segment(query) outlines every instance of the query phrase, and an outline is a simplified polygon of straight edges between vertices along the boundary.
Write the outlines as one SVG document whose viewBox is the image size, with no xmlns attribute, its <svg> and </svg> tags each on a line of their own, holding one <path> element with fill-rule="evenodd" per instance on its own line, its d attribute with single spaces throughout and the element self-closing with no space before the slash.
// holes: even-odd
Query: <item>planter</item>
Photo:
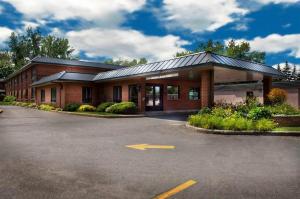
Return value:
<svg viewBox="0 0 300 199">
<path fill-rule="evenodd" d="M 273 116 L 272 119 L 281 126 L 288 126 L 292 127 L 299 126 L 300 124 L 300 115 L 275 115 L 277 116 Z"/>
<path fill-rule="evenodd" d="M 209 129 L 202 128 L 193 126 L 187 123 L 186 122 L 186 127 L 190 128 L 198 132 L 204 133 L 206 134 L 210 134 L 229 135 L 252 135 L 259 136 L 257 135 L 272 136 L 300 136 L 300 132 L 290 131 L 291 132 L 286 132 L 276 131 L 278 132 L 270 131 L 262 131 L 264 132 L 256 131 L 241 131 L 227 130 Z"/>
</svg>

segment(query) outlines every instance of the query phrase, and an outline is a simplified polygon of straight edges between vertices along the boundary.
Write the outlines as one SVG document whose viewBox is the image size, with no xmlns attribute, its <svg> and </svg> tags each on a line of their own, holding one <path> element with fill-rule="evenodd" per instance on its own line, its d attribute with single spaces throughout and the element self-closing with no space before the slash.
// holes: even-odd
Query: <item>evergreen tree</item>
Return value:
<svg viewBox="0 0 300 199">
<path fill-rule="evenodd" d="M 280 73 L 281 71 L 280 64 L 277 65 L 277 69 Z"/>
<path fill-rule="evenodd" d="M 292 80 L 296 80 L 297 78 L 296 67 L 295 63 L 293 69 L 291 76 L 292 76 Z"/>
<path fill-rule="evenodd" d="M 288 61 L 286 61 L 282 71 L 286 76 L 286 80 L 290 81 L 292 76 L 291 73 L 291 69 L 289 65 Z"/>
</svg>

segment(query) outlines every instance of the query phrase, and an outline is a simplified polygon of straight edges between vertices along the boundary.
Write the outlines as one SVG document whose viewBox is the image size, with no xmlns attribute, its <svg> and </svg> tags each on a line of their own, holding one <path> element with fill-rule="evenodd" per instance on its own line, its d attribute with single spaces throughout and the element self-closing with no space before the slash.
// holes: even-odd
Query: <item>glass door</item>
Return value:
<svg viewBox="0 0 300 199">
<path fill-rule="evenodd" d="M 163 94 L 162 90 L 163 90 L 161 85 L 146 85 L 146 100 L 145 104 L 146 108 L 146 111 L 159 111 L 163 110 Z"/>
</svg>

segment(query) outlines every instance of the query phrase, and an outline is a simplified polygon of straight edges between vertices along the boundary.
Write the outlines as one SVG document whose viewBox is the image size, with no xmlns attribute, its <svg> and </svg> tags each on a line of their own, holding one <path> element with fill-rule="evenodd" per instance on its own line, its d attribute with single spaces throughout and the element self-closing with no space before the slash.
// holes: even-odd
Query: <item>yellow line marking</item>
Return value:
<svg viewBox="0 0 300 199">
<path fill-rule="evenodd" d="M 193 180 L 189 180 L 185 182 L 186 183 L 181 184 L 176 187 L 172 189 L 170 189 L 170 190 L 155 197 L 154 199 L 165 199 L 170 197 L 184 190 L 197 183 L 197 182 Z"/>
<path fill-rule="evenodd" d="M 137 144 L 135 145 L 126 145 L 126 147 L 135 149 L 139 150 L 154 149 L 175 149 L 175 146 L 167 145 L 157 145 L 141 144 Z"/>
</svg>

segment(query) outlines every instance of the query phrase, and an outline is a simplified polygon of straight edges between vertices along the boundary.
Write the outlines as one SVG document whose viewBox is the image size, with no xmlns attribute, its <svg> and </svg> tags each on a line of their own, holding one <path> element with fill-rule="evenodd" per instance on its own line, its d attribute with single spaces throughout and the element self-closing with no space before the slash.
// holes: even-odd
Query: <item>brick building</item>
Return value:
<svg viewBox="0 0 300 199">
<path fill-rule="evenodd" d="M 32 59 L 28 64 L 24 66 L 19 70 L 9 76 L 5 81 L 5 89 L 7 95 L 12 95 L 16 97 L 18 101 L 35 101 L 36 92 L 34 87 L 32 87 L 32 83 L 50 75 L 63 71 L 74 72 L 86 73 L 91 74 L 96 74 L 100 72 L 122 68 L 123 67 L 106 64 L 91 62 L 80 61 L 72 60 L 67 60 L 51 58 L 41 57 L 37 57 Z"/>
<path fill-rule="evenodd" d="M 207 106 L 211 106 L 214 102 L 214 85 L 222 83 L 254 81 L 262 82 L 263 86 L 263 98 L 265 99 L 272 85 L 272 77 L 279 77 L 283 75 L 278 71 L 268 66 L 252 62 L 236 59 L 207 52 L 202 52 L 194 54 L 171 59 L 132 67 L 120 67 L 102 64 L 97 64 L 97 67 L 92 67 L 90 62 L 82 62 L 76 65 L 74 63 L 79 61 L 71 61 L 52 59 L 38 58 L 38 60 L 33 60 L 19 71 L 11 76 L 6 82 L 7 94 L 17 95 L 18 100 L 34 99 L 38 104 L 43 103 L 51 103 L 57 106 L 62 107 L 70 103 L 86 103 L 96 105 L 102 102 L 109 101 L 132 101 L 136 103 L 140 112 L 149 111 L 195 110 Z M 22 73 L 26 73 L 28 69 L 26 82 L 22 77 Z M 17 82 L 25 82 L 25 86 Z"/>
</svg>

